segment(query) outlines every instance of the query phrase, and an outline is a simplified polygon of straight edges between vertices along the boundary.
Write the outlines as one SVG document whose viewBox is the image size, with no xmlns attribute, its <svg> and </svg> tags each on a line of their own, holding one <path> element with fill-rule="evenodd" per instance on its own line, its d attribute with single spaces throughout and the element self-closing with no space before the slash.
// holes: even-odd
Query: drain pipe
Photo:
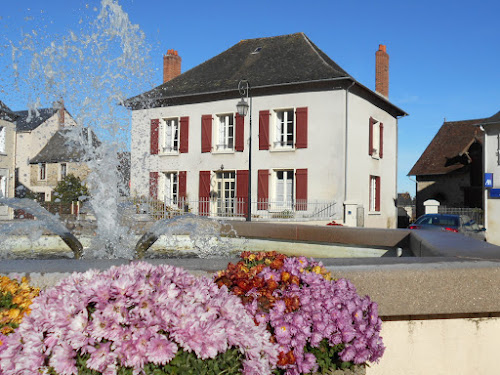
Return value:
<svg viewBox="0 0 500 375">
<path fill-rule="evenodd" d="M 345 160 L 344 189 L 344 213 L 343 213 L 344 221 L 344 223 L 346 219 L 345 214 L 345 202 L 347 199 L 347 194 L 348 184 L 347 180 L 348 172 L 348 100 L 349 90 L 355 85 L 356 81 L 353 80 L 352 84 L 346 88 L 345 111 L 345 146 L 344 144 L 345 152 Z"/>
</svg>

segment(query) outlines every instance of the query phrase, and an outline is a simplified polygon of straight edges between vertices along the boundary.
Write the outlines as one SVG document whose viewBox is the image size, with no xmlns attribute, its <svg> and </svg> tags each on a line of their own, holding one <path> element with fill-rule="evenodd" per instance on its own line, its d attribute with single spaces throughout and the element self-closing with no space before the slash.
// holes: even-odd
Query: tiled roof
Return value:
<svg viewBox="0 0 500 375">
<path fill-rule="evenodd" d="M 155 106 L 154 99 L 161 99 L 228 91 L 236 91 L 239 80 L 246 79 L 251 83 L 252 88 L 343 78 L 351 78 L 349 74 L 332 60 L 314 44 L 308 38 L 303 32 L 289 35 L 243 40 L 227 50 L 167 82 L 143 94 L 127 100 L 125 104 L 134 108 L 140 107 L 140 102 L 153 100 L 152 106 Z"/>
<path fill-rule="evenodd" d="M 469 148 L 474 141 L 483 142 L 483 132 L 479 126 L 486 119 L 475 119 L 469 120 L 449 122 L 444 122 L 436 135 L 408 174 L 409 175 L 431 175 L 446 174 L 463 168 L 464 164 L 460 162 L 460 158 Z"/>
<path fill-rule="evenodd" d="M 0 102 L 0 119 L 1 119 L 12 122 L 17 118 L 17 115 L 16 114 L 12 112 L 12 110 L 8 107 L 1 101 Z"/>
<path fill-rule="evenodd" d="M 19 116 L 16 121 L 16 131 L 31 131 L 35 129 L 51 117 L 57 113 L 58 109 L 56 108 L 40 108 L 40 109 L 17 111 L 14 113 Z"/>
<path fill-rule="evenodd" d="M 500 124 L 500 111 L 494 115 L 489 118 L 483 120 L 485 121 L 480 124 L 486 126 L 494 124 Z"/>
<path fill-rule="evenodd" d="M 77 130 L 68 128 L 57 131 L 38 154 L 34 158 L 30 160 L 30 164 L 68 162 L 79 162 L 84 161 L 86 155 L 85 150 L 88 144 L 88 129 L 84 128 L 82 131 L 81 135 L 74 132 Z M 100 142 L 92 131 L 92 144 L 94 147 L 98 146 Z"/>
</svg>

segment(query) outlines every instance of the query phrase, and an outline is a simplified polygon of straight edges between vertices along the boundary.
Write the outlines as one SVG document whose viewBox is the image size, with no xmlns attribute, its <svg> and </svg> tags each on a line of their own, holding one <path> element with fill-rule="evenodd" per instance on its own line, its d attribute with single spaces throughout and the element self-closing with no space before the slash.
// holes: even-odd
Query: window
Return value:
<svg viewBox="0 0 500 375">
<path fill-rule="evenodd" d="M 0 198 L 3 197 L 7 197 L 7 176 L 0 176 Z"/>
<path fill-rule="evenodd" d="M 216 142 L 216 150 L 220 151 L 223 150 L 234 150 L 234 117 L 232 113 L 227 115 L 217 115 L 218 121 L 217 127 Z"/>
<path fill-rule="evenodd" d="M 46 178 L 46 164 L 44 163 L 40 163 L 39 166 L 39 180 L 45 180 Z"/>
<path fill-rule="evenodd" d="M 165 204 L 170 205 L 177 205 L 179 196 L 178 172 L 164 172 L 164 200 Z"/>
<path fill-rule="evenodd" d="M 162 124 L 163 128 L 162 132 L 163 136 L 162 147 L 162 151 L 165 153 L 179 152 L 179 123 L 177 118 L 173 118 L 171 119 L 164 119 Z"/>
<path fill-rule="evenodd" d="M 6 128 L 4 127 L 0 127 L 0 153 L 5 153 L 6 151 L 5 142 L 6 144 Z"/>
<path fill-rule="evenodd" d="M 375 119 L 370 117 L 369 122 L 369 153 L 373 158 L 380 159 L 383 157 L 383 130 L 384 128 L 382 123 Z"/>
<path fill-rule="evenodd" d="M 293 202 L 294 193 L 293 189 L 294 183 L 293 181 L 294 177 L 294 170 L 279 170 L 275 172 L 275 198 L 277 207 L 282 208 L 292 208 Z"/>
<path fill-rule="evenodd" d="M 370 188 L 369 207 L 369 211 L 374 212 L 379 212 L 380 210 L 380 177 L 378 176 L 370 176 Z"/>
<path fill-rule="evenodd" d="M 65 163 L 61 163 L 60 166 L 60 173 L 61 179 L 64 179 L 67 175 L 67 164 Z"/>
<path fill-rule="evenodd" d="M 294 144 L 294 109 L 289 109 L 287 110 L 280 110 L 275 112 L 275 135 L 273 144 L 275 148 L 293 148 Z"/>
<path fill-rule="evenodd" d="M 217 202 L 217 215 L 222 216 L 230 215 L 234 214 L 235 190 L 235 172 L 222 171 L 216 173 Z"/>
</svg>

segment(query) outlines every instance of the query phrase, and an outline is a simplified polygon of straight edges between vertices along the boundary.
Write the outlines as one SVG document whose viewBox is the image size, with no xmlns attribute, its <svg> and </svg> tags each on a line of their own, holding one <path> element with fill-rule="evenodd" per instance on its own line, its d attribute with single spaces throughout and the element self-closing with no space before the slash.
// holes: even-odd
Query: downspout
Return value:
<svg viewBox="0 0 500 375">
<path fill-rule="evenodd" d="M 345 146 L 344 144 L 345 150 L 345 163 L 344 184 L 345 182 L 344 191 L 344 205 L 347 198 L 347 192 L 348 184 L 347 180 L 348 172 L 348 100 L 349 90 L 354 86 L 356 82 L 354 81 L 353 81 L 350 86 L 348 86 L 346 90 L 345 109 Z M 345 208 L 344 210 L 344 222 L 345 220 Z"/>
</svg>

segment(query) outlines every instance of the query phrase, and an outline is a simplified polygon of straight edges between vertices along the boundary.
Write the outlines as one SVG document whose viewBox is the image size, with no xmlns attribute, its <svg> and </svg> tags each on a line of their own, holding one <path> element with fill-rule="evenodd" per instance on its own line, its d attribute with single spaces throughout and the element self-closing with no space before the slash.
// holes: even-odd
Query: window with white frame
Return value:
<svg viewBox="0 0 500 375">
<path fill-rule="evenodd" d="M 39 166 L 39 180 L 46 180 L 46 163 L 41 163 L 37 166 Z"/>
<path fill-rule="evenodd" d="M 217 115 L 217 127 L 215 137 L 216 135 L 216 150 L 219 151 L 230 150 L 234 150 L 234 118 L 233 114 L 224 114 L 222 115 Z"/>
<path fill-rule="evenodd" d="M 378 176 L 370 176 L 370 186 L 369 207 L 369 211 L 373 212 L 377 212 L 380 211 L 380 177 Z"/>
<path fill-rule="evenodd" d="M 285 110 L 275 110 L 275 121 L 274 140 L 273 144 L 275 148 L 293 148 L 294 144 L 294 109 L 287 109 Z"/>
<path fill-rule="evenodd" d="M 65 163 L 61 163 L 60 166 L 60 174 L 61 180 L 65 178 L 67 175 L 67 164 Z"/>
<path fill-rule="evenodd" d="M 236 182 L 235 175 L 235 171 L 221 171 L 216 173 L 217 202 L 217 212 L 219 216 L 230 215 L 234 214 L 235 190 Z"/>
<path fill-rule="evenodd" d="M 179 151 L 179 122 L 178 118 L 170 118 L 168 119 L 164 119 L 162 123 L 162 151 L 165 153 L 175 153 Z"/>
<path fill-rule="evenodd" d="M 5 153 L 6 151 L 6 128 L 0 126 L 0 153 Z"/>
<path fill-rule="evenodd" d="M 371 155 L 372 157 L 377 159 L 381 157 L 381 146 L 382 148 L 381 141 L 382 141 L 381 136 L 381 125 L 379 121 L 375 119 L 371 118 L 370 121 L 371 131 L 370 129 L 371 135 L 371 140 L 370 138 L 371 144 Z"/>
<path fill-rule="evenodd" d="M 290 208 L 293 206 L 294 190 L 294 170 L 276 170 L 274 174 L 275 178 L 274 187 L 275 185 L 275 206 L 278 208 Z"/>
<path fill-rule="evenodd" d="M 178 202 L 178 172 L 165 172 L 163 175 L 164 180 L 163 189 L 164 202 L 168 205 L 176 205 Z"/>
<path fill-rule="evenodd" d="M 7 176 L 0 176 L 0 197 L 7 197 Z"/>
</svg>

